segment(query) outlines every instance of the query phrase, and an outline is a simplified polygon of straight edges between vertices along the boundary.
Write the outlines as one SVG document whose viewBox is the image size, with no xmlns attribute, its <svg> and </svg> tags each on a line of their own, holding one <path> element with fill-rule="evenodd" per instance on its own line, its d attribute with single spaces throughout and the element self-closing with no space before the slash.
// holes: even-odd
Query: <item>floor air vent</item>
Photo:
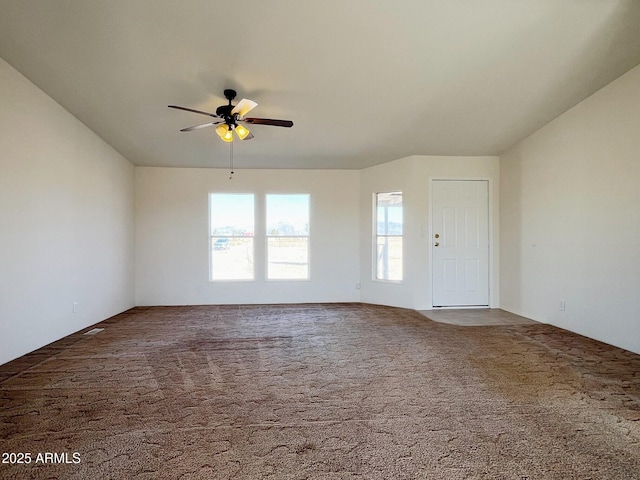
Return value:
<svg viewBox="0 0 640 480">
<path fill-rule="evenodd" d="M 95 335 L 103 331 L 105 329 L 103 328 L 94 328 L 84 333 L 84 335 Z"/>
</svg>

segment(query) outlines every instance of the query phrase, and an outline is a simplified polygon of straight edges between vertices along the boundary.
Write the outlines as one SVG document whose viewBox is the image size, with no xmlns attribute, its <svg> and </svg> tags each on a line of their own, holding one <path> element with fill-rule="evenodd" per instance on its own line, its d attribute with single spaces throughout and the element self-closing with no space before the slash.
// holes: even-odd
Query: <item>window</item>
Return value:
<svg viewBox="0 0 640 480">
<path fill-rule="evenodd" d="M 211 280 L 250 280 L 254 278 L 254 194 L 210 194 L 210 221 L 211 249 L 210 276 Z"/>
<path fill-rule="evenodd" d="M 387 193 L 376 193 L 375 198 L 375 233 L 376 255 L 375 263 L 376 279 L 383 280 L 400 281 L 403 277 L 402 241 L 403 229 L 403 219 L 402 192 L 391 192 Z"/>
<path fill-rule="evenodd" d="M 309 279 L 309 194 L 271 194 L 266 196 L 267 269 L 267 279 Z"/>
</svg>

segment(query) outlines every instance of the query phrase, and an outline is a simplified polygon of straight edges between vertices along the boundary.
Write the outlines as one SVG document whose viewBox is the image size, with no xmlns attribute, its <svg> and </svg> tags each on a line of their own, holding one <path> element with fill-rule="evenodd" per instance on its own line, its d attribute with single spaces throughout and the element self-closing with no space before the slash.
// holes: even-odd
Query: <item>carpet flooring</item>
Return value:
<svg viewBox="0 0 640 480">
<path fill-rule="evenodd" d="M 0 478 L 67 479 L 418 479 L 640 479 L 640 356 L 546 325 L 460 326 L 434 322 L 415 311 L 363 304 L 138 307 L 96 325 L 104 330 L 87 335 L 83 331 L 0 367 L 0 438 L 4 464 L 0 463 Z M 20 454 L 30 453 L 30 463 L 16 463 Z"/>
</svg>

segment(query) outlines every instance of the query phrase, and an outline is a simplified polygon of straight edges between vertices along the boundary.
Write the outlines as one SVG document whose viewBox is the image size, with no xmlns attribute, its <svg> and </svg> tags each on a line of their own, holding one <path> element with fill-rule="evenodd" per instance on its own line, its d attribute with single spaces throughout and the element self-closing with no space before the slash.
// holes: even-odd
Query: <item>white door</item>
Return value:
<svg viewBox="0 0 640 480">
<path fill-rule="evenodd" d="M 431 184 L 433 189 L 432 202 L 432 289 L 433 307 L 478 306 L 489 306 L 489 261 L 488 180 L 464 181 L 434 180 Z"/>
</svg>

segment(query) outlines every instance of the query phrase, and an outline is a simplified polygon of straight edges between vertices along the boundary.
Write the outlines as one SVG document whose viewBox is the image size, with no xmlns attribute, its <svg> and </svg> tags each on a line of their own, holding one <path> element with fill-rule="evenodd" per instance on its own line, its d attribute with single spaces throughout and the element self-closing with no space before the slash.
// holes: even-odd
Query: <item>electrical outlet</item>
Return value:
<svg viewBox="0 0 640 480">
<path fill-rule="evenodd" d="M 560 300 L 559 307 L 560 311 L 565 311 L 566 309 L 566 304 L 565 300 Z"/>
<path fill-rule="evenodd" d="M 361 284 L 362 283 L 358 282 L 356 284 L 356 289 L 359 290 L 361 289 Z"/>
<path fill-rule="evenodd" d="M 77 313 L 78 309 L 78 304 L 79 303 L 75 302 L 73 304 L 73 313 Z"/>
</svg>

